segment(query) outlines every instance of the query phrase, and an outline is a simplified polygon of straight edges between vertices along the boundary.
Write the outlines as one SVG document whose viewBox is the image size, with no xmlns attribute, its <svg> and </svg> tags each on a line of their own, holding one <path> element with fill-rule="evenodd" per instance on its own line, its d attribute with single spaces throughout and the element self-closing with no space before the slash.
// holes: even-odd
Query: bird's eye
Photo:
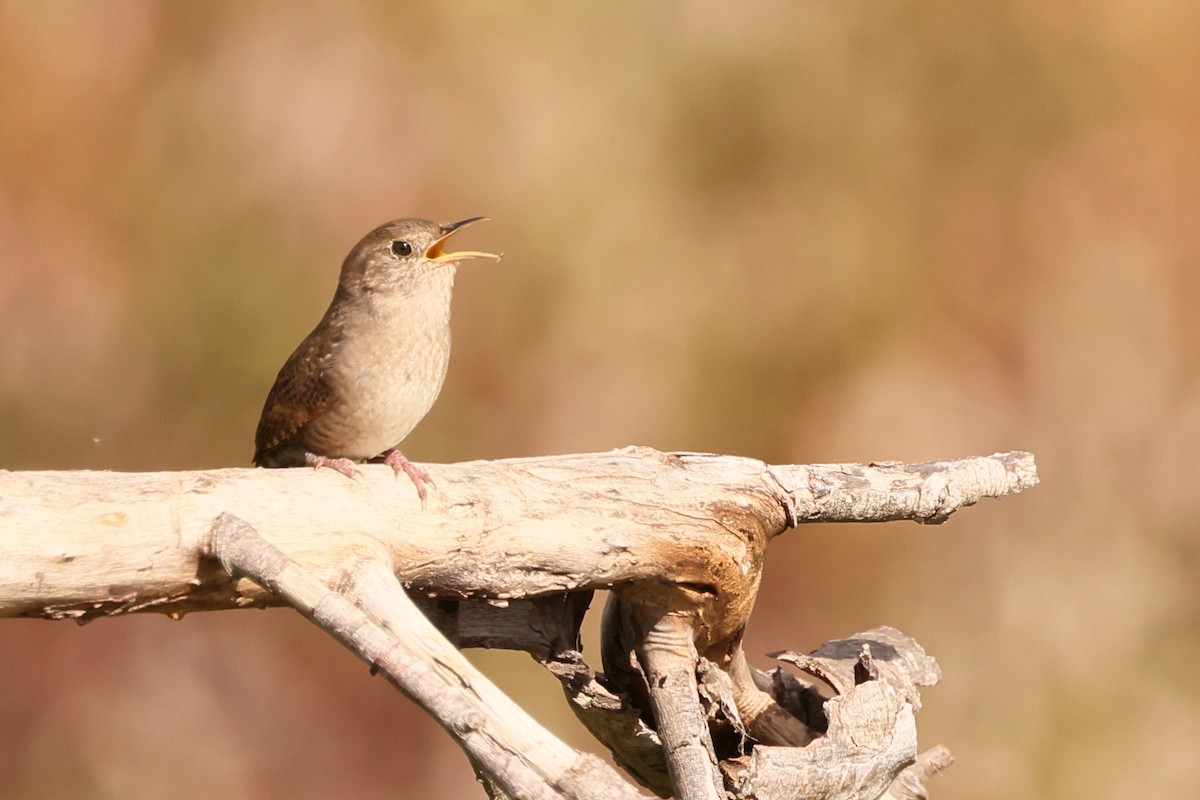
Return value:
<svg viewBox="0 0 1200 800">
<path fill-rule="evenodd" d="M 394 254 L 401 257 L 406 257 L 412 254 L 412 247 L 409 242 L 401 240 L 392 241 L 391 249 Z"/>
</svg>

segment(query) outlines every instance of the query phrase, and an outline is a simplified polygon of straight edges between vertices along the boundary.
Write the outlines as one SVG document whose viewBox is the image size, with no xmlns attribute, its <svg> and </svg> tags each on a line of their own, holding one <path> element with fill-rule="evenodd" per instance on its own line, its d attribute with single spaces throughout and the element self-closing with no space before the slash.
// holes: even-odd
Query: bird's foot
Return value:
<svg viewBox="0 0 1200 800">
<path fill-rule="evenodd" d="M 327 467 L 333 469 L 349 478 L 354 479 L 361 477 L 361 472 L 354 467 L 354 462 L 346 458 L 332 458 L 307 452 L 305 452 L 305 464 L 316 469 Z"/>
<path fill-rule="evenodd" d="M 396 476 L 403 472 L 410 478 L 416 488 L 418 496 L 423 505 L 427 495 L 426 484 L 433 486 L 434 482 L 427 472 L 410 461 L 397 449 L 393 448 L 386 451 L 382 454 L 384 463 L 392 467 Z"/>
</svg>

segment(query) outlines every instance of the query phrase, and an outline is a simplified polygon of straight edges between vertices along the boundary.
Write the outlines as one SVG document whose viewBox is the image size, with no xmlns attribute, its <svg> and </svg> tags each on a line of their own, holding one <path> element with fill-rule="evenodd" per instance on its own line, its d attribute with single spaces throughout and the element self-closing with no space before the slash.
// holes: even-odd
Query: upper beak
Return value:
<svg viewBox="0 0 1200 800">
<path fill-rule="evenodd" d="M 454 262 L 467 258 L 489 258 L 497 260 L 501 260 L 501 255 L 482 251 L 468 251 L 444 252 L 445 244 L 454 233 L 463 228 L 480 221 L 486 221 L 488 217 L 476 217 L 442 225 L 443 235 L 433 242 L 423 253 L 423 260 L 440 264 Z"/>
</svg>

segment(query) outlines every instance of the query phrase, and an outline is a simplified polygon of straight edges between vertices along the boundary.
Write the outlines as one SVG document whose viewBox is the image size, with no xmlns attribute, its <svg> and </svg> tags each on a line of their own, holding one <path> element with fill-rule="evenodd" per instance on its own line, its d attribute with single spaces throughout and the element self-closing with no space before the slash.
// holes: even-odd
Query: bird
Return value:
<svg viewBox="0 0 1200 800">
<path fill-rule="evenodd" d="M 449 363 L 451 299 L 456 270 L 461 260 L 482 258 L 500 260 L 501 254 L 467 250 L 447 253 L 446 245 L 452 234 L 488 218 L 474 217 L 443 225 L 423 219 L 399 219 L 382 224 L 363 237 L 344 259 L 333 299 L 323 317 L 283 364 L 266 398 L 256 432 L 253 462 L 258 467 L 277 468 L 304 466 L 331 468 L 353 479 L 359 475 L 354 463 L 378 459 L 410 477 L 423 504 L 432 481 L 426 471 L 413 464 L 396 448 L 426 415 L 441 391 Z"/>
</svg>

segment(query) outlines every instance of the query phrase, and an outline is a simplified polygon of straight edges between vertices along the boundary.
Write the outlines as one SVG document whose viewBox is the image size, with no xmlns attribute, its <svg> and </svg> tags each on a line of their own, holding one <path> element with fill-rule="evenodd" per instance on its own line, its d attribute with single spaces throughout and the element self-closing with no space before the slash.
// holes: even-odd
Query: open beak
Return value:
<svg viewBox="0 0 1200 800">
<path fill-rule="evenodd" d="M 486 221 L 488 217 L 476 217 L 442 225 L 443 235 L 433 242 L 423 253 L 423 260 L 439 264 L 453 263 L 465 258 L 490 258 L 498 261 L 502 258 L 501 254 L 478 251 L 467 251 L 445 252 L 445 244 L 453 234 L 463 228 L 480 221 Z"/>
</svg>

